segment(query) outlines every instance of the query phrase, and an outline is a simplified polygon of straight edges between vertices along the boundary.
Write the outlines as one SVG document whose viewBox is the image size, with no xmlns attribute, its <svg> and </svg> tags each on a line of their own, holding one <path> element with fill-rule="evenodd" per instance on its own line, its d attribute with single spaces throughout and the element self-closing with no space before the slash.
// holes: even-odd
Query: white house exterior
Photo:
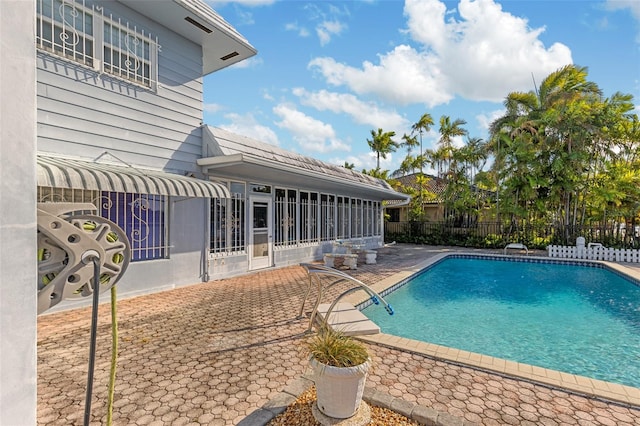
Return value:
<svg viewBox="0 0 640 426">
<path fill-rule="evenodd" d="M 37 259 L 35 202 L 94 203 L 100 215 L 120 224 L 132 244 L 132 260 L 117 287 L 120 298 L 246 273 L 257 269 L 284 266 L 321 258 L 336 239 L 358 239 L 370 247 L 380 247 L 383 236 L 382 201 L 407 198 L 379 180 L 203 124 L 203 76 L 257 54 L 252 45 L 202 0 L 112 1 L 76 0 L 9 0 L 0 2 L 1 68 L 2 95 L 0 170 L 2 246 L 0 298 L 1 375 L 0 424 L 35 423 L 35 356 Z M 90 299 L 57 304 L 51 311 L 89 304 Z"/>
<path fill-rule="evenodd" d="M 335 240 L 357 240 L 369 248 L 377 248 L 383 245 L 383 200 L 406 199 L 406 195 L 395 192 L 385 181 L 344 168 L 326 163 L 217 128 L 203 126 L 203 156 L 196 162 L 211 178 L 223 182 L 231 191 L 231 199 L 213 199 L 210 212 L 208 275 L 212 278 L 220 278 L 266 267 L 283 266 L 320 259 L 323 253 L 331 252 Z"/>
<path fill-rule="evenodd" d="M 118 295 L 125 297 L 246 273 L 257 269 L 290 265 L 322 258 L 336 239 L 358 239 L 370 247 L 381 247 L 383 238 L 382 201 L 407 197 L 392 190 L 386 182 L 203 124 L 203 76 L 256 54 L 255 48 L 201 0 L 172 0 L 154 1 L 36 0 L 37 120 L 37 202 L 91 202 L 98 208 L 98 213 L 122 226 L 132 244 L 132 260 L 118 284 Z M 89 300 L 62 302 L 53 309 L 64 309 L 81 304 L 89 304 Z"/>
<path fill-rule="evenodd" d="M 90 0 L 37 0 L 36 39 L 37 52 L 38 202 L 91 202 L 99 208 L 99 213 L 119 224 L 126 232 L 132 245 L 132 262 L 119 284 L 119 294 L 125 297 L 230 276 L 262 268 L 287 265 L 318 259 L 337 238 L 359 238 L 373 248 L 382 245 L 382 200 L 401 198 L 385 182 L 214 128 L 202 126 L 202 76 L 255 54 L 256 50 L 207 5 L 197 0 L 94 2 Z M 74 305 L 62 303 L 58 309 Z"/>
</svg>

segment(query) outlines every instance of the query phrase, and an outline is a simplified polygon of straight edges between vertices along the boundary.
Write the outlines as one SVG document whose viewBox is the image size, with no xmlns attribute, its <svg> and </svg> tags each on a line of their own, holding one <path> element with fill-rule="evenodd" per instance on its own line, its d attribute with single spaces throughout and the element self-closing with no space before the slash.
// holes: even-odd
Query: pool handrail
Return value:
<svg viewBox="0 0 640 426">
<path fill-rule="evenodd" d="M 330 306 L 325 315 L 325 325 L 328 326 L 328 321 L 330 314 L 340 299 L 350 293 L 360 290 L 364 290 L 369 296 L 372 302 L 378 305 L 381 301 L 389 315 L 393 315 L 394 311 L 390 304 L 385 301 L 384 298 L 367 285 L 359 280 L 343 272 L 320 264 L 310 264 L 304 263 L 300 265 L 305 268 L 309 277 L 309 285 L 299 313 L 300 319 L 303 315 L 304 307 L 311 291 L 312 285 L 312 279 L 316 277 L 318 292 L 318 296 L 310 317 L 309 325 L 307 331 L 308 332 L 312 331 L 313 325 L 322 296 L 323 289 L 322 282 L 319 276 L 324 275 L 339 278 L 327 286 L 327 288 L 338 283 L 345 281 L 354 282 L 357 286 L 346 290 L 337 297 Z"/>
</svg>

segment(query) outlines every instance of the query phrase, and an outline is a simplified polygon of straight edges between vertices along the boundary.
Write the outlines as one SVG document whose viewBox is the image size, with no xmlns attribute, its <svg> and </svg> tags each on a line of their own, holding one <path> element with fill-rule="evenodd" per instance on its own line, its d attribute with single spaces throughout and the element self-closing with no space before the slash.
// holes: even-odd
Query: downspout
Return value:
<svg viewBox="0 0 640 426">
<path fill-rule="evenodd" d="M 205 232 L 203 238 L 202 260 L 202 264 L 203 274 L 202 276 L 203 282 L 208 282 L 210 277 L 209 276 L 209 258 L 208 254 L 210 245 L 211 232 L 211 220 L 210 216 L 211 214 L 211 210 L 210 206 L 212 202 L 212 199 L 208 199 L 208 202 L 205 202 L 204 205 L 205 212 L 204 217 L 205 222 L 204 227 Z"/>
</svg>

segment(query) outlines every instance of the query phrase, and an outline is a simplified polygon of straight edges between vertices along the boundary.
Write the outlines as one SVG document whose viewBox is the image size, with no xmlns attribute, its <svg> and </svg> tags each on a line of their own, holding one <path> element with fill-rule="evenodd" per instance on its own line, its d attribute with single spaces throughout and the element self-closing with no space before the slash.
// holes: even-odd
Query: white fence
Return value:
<svg viewBox="0 0 640 426">
<path fill-rule="evenodd" d="M 549 257 L 561 258 L 580 259 L 598 260 L 622 262 L 636 263 L 640 263 L 640 250 L 636 249 L 617 249 L 600 246 L 590 247 L 585 247 L 550 245 L 547 247 Z"/>
</svg>

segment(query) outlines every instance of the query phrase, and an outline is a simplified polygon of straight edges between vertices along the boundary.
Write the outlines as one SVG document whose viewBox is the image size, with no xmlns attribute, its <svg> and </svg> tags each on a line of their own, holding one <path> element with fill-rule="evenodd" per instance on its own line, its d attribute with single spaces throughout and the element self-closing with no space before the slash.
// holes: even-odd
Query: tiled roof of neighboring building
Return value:
<svg viewBox="0 0 640 426">
<path fill-rule="evenodd" d="M 430 193 L 423 201 L 427 203 L 439 203 L 443 201 L 442 197 L 447 185 L 446 180 L 429 174 L 423 174 L 427 179 L 427 185 L 425 189 Z M 399 177 L 395 179 L 402 187 L 408 187 L 417 191 L 420 190 L 419 184 L 417 182 L 417 173 Z"/>
</svg>

